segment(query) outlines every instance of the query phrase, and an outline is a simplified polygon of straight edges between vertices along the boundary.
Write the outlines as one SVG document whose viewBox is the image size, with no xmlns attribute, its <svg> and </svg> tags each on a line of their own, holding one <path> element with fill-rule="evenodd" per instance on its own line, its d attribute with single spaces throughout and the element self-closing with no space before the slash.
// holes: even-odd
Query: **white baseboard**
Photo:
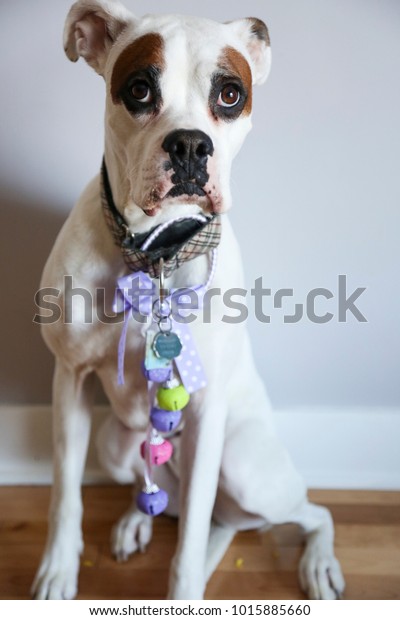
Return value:
<svg viewBox="0 0 400 620">
<path fill-rule="evenodd" d="M 274 414 L 280 437 L 287 447 L 295 464 L 311 488 L 400 490 L 400 409 L 333 409 L 301 408 L 278 411 Z M 1 405 L 0 410 L 0 485 L 22 484 L 49 484 L 52 478 L 51 415 L 51 406 L 29 406 Z M 84 482 L 90 484 L 110 481 L 99 467 L 92 440 L 90 447 Z M 96 407 L 94 419 L 94 433 L 108 412 L 108 407 Z"/>
</svg>

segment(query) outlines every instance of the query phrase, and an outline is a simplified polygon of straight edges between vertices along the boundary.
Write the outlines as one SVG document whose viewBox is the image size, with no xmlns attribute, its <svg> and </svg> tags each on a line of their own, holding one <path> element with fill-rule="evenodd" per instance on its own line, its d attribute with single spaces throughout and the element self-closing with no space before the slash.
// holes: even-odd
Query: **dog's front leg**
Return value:
<svg viewBox="0 0 400 620">
<path fill-rule="evenodd" d="M 54 452 L 54 478 L 50 510 L 48 539 L 41 563 L 32 588 L 32 593 L 36 599 L 71 599 L 76 595 L 79 566 L 79 557 L 83 547 L 81 528 L 82 505 L 80 488 L 90 432 L 90 412 L 92 385 L 92 377 L 83 372 L 77 372 L 68 368 L 59 359 L 56 363 L 53 390 L 53 430 Z"/>
<path fill-rule="evenodd" d="M 212 513 L 216 494 L 224 440 L 224 432 L 227 408 L 215 378 L 200 403 L 201 396 L 192 397 L 193 402 L 186 415 L 181 445 L 181 462 L 179 533 L 177 550 L 171 566 L 170 576 L 169 599 L 203 599 L 206 582 L 206 557 Z"/>
</svg>

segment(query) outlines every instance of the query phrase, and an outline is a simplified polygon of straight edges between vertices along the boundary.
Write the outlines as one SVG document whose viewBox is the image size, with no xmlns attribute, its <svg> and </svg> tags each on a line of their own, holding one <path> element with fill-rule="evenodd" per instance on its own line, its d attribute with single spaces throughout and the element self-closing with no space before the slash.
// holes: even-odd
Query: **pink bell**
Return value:
<svg viewBox="0 0 400 620">
<path fill-rule="evenodd" d="M 164 439 L 157 435 L 152 437 L 149 446 L 151 463 L 156 466 L 161 465 L 167 462 L 171 458 L 173 451 L 173 445 L 169 441 Z M 140 452 L 143 459 L 145 459 L 146 455 L 146 448 L 147 442 L 143 441 L 140 447 Z"/>
</svg>

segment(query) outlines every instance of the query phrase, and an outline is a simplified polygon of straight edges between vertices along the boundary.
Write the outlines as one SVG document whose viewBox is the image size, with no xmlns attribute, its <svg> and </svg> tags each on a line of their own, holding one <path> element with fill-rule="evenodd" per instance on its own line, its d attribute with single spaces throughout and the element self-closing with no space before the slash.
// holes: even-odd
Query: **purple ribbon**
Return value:
<svg viewBox="0 0 400 620">
<path fill-rule="evenodd" d="M 154 303 L 157 299 L 155 285 L 150 277 L 146 273 L 139 271 L 117 279 L 118 285 L 113 305 L 114 313 L 125 312 L 125 320 L 118 347 L 118 385 L 124 385 L 124 365 L 126 342 L 129 320 L 135 313 L 147 317 L 152 315 Z M 203 366 L 188 323 L 175 321 L 173 313 L 170 317 L 173 332 L 178 335 L 183 345 L 181 354 L 174 360 L 185 388 L 190 394 L 206 386 L 207 382 Z M 188 312 L 202 307 L 206 288 L 204 284 L 199 286 L 176 289 L 164 300 L 169 306 L 178 308 L 179 303 L 193 302 L 194 292 L 196 301 L 195 308 L 191 307 Z M 185 309 L 179 308 L 180 318 L 184 318 Z"/>
</svg>

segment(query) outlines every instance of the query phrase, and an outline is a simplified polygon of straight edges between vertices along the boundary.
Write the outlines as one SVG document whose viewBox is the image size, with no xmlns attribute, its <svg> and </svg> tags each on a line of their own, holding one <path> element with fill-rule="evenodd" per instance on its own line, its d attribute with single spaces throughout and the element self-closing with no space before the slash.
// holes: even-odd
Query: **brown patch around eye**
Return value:
<svg viewBox="0 0 400 620">
<path fill-rule="evenodd" d="M 161 71 L 165 68 L 164 49 L 164 41 L 160 34 L 154 33 L 149 33 L 135 40 L 126 48 L 122 52 L 115 63 L 111 80 L 111 95 L 114 103 L 119 103 L 120 99 L 120 92 L 129 77 L 134 73 L 144 70 L 149 67 L 154 67 Z"/>
<path fill-rule="evenodd" d="M 219 68 L 231 76 L 237 76 L 241 81 L 246 91 L 247 97 L 242 113 L 244 115 L 250 115 L 252 108 L 252 73 L 248 62 L 240 52 L 230 46 L 224 48 L 218 62 Z"/>
</svg>

